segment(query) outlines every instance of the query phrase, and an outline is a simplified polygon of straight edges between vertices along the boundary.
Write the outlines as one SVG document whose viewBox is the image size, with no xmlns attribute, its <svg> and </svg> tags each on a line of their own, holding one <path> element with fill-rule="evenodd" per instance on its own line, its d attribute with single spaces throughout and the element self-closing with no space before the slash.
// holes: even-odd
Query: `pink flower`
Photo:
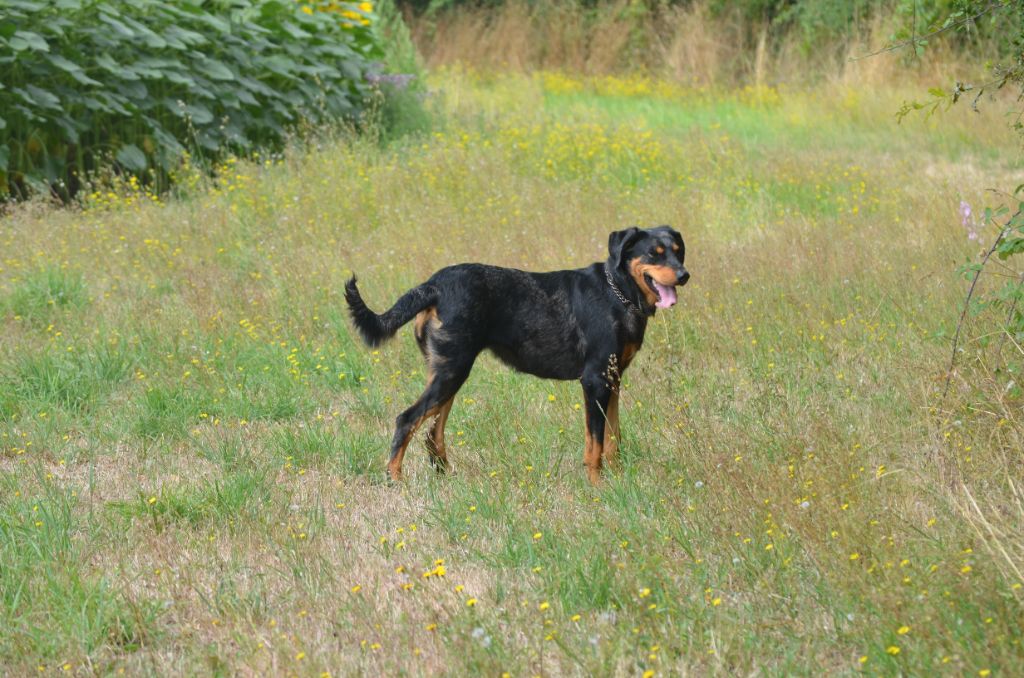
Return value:
<svg viewBox="0 0 1024 678">
<path fill-rule="evenodd" d="M 961 200 L 959 210 L 963 226 L 969 228 L 971 224 L 972 208 L 966 201 Z"/>
<path fill-rule="evenodd" d="M 969 203 L 961 199 L 959 211 L 962 225 L 968 232 L 967 236 L 970 241 L 978 240 L 977 225 L 972 216 L 972 209 Z"/>
</svg>

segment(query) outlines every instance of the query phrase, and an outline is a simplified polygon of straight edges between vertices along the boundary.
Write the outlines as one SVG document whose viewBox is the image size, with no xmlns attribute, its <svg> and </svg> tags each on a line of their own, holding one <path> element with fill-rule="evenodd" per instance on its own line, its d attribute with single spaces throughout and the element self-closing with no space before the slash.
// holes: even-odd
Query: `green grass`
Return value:
<svg viewBox="0 0 1024 678">
<path fill-rule="evenodd" d="M 181 523 L 193 527 L 208 523 L 232 523 L 246 511 L 258 513 L 257 509 L 267 500 L 268 490 L 265 474 L 250 472 L 237 472 L 221 480 L 206 482 L 199 486 L 161 490 L 159 494 L 148 497 L 141 495 L 134 501 L 126 502 L 121 501 L 111 502 L 108 506 L 115 512 L 129 519 L 147 519 L 152 521 L 155 530 L 160 531 L 168 524 Z"/>
<path fill-rule="evenodd" d="M 50 657 L 60 653 L 70 643 L 97 657 L 110 652 L 133 654 L 153 639 L 161 607 L 155 600 L 140 598 L 113 585 L 110 578 L 84 564 L 90 555 L 90 547 L 82 545 L 80 539 L 91 531 L 88 520 L 78 512 L 81 507 L 73 492 L 63 491 L 49 485 L 41 496 L 5 501 L 0 516 L 0 555 L 5 563 L 0 575 L 0 597 L 6 628 L 0 647 L 5 657 Z"/>
<path fill-rule="evenodd" d="M 82 210 L 12 209 L 0 241 L 0 528 L 0 673 L 152 674 L 457 675 L 901 674 L 1011 675 L 1022 662 L 1021 400 L 1019 352 L 984 336 L 999 325 L 995 315 L 972 316 L 949 396 L 940 398 L 963 287 L 953 268 L 978 252 L 959 223 L 958 202 L 989 203 L 988 186 L 1014 186 L 1015 142 L 993 111 L 894 124 L 903 90 L 878 90 L 850 100 L 844 90 L 697 93 L 674 98 L 546 89 L 542 77 L 503 76 L 483 82 L 451 71 L 438 76 L 437 131 L 387 146 L 341 139 L 272 160 L 235 163 L 215 184 L 161 205 L 140 198 L 130 187 Z M 354 270 L 370 306 L 378 311 L 443 265 L 476 260 L 537 270 L 576 267 L 604 257 L 609 230 L 671 222 L 685 235 L 692 278 L 675 309 L 658 313 L 624 382 L 622 468 L 594 489 L 585 482 L 580 385 L 516 375 L 485 354 L 457 398 L 446 430 L 454 474 L 439 477 L 429 466 L 420 430 L 406 456 L 407 481 L 393 486 L 382 479 L 395 416 L 422 391 L 426 372 L 409 330 L 376 351 L 360 346 L 347 321 L 341 290 Z"/>
<path fill-rule="evenodd" d="M 41 270 L 30 273 L 16 283 L 0 304 L 0 309 L 17 317 L 44 324 L 65 309 L 76 310 L 88 304 L 87 290 L 81 273 L 71 273 L 54 266 L 50 266 Z"/>
<path fill-rule="evenodd" d="M 44 413 L 49 409 L 63 410 L 72 413 L 82 413 L 94 406 L 103 395 L 127 377 L 133 357 L 123 346 L 102 344 L 91 348 L 87 355 L 50 348 L 35 353 L 26 352 L 16 356 L 5 366 L 4 383 L 0 388 L 4 402 L 8 403 L 5 418 L 14 419 L 22 408 Z"/>
<path fill-rule="evenodd" d="M 851 85 L 810 91 L 765 87 L 750 87 L 736 92 L 675 89 L 662 96 L 623 96 L 605 92 L 545 90 L 542 101 L 544 109 L 559 118 L 597 118 L 644 126 L 667 136 L 682 136 L 701 133 L 732 137 L 742 144 L 749 155 L 774 157 L 793 151 L 812 151 L 823 146 L 855 152 L 867 149 L 880 153 L 933 153 L 955 160 L 978 158 L 1019 167 L 1021 160 L 992 145 L 989 135 L 966 132 L 960 125 L 948 125 L 948 116 L 967 118 L 967 111 L 954 110 L 945 116 L 910 115 L 900 125 L 890 104 L 866 95 L 859 87 Z M 920 91 L 909 87 L 902 91 L 886 93 L 913 100 L 922 98 Z"/>
</svg>

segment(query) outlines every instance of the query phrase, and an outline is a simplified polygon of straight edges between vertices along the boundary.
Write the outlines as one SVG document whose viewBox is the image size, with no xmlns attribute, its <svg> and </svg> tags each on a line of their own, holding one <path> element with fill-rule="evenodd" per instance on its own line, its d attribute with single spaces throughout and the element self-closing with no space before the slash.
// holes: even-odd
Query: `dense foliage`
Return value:
<svg viewBox="0 0 1024 678">
<path fill-rule="evenodd" d="M 930 103 L 906 102 L 898 115 L 903 116 L 911 111 L 925 109 L 930 113 L 965 100 L 977 111 L 979 105 L 994 105 L 984 97 L 1008 88 L 1016 94 L 1007 112 L 1010 124 L 1024 142 L 1021 101 L 1024 101 L 1024 0 L 955 0 L 947 11 L 932 17 L 920 31 L 916 25 L 902 28 L 897 37 L 903 40 L 892 47 L 910 47 L 915 54 L 923 54 L 931 36 L 949 32 L 961 35 L 973 33 L 980 26 L 995 27 L 1002 42 L 1000 52 L 1003 58 L 989 63 L 986 76 L 982 81 L 964 82 L 957 79 L 949 89 L 938 87 L 929 91 L 933 98 Z M 1024 340 L 1024 273 L 1017 262 L 1024 253 L 1024 202 L 1019 202 L 1012 214 L 1009 205 L 1004 204 L 996 208 L 985 208 L 982 222 L 976 220 L 968 203 L 961 202 L 961 221 L 973 241 L 979 238 L 976 228 L 990 226 L 997 231 L 977 263 L 970 260 L 959 269 L 971 283 L 966 309 L 978 312 L 988 307 L 999 309 L 1006 315 L 1000 330 L 1019 348 Z M 1002 265 L 1003 284 L 993 293 L 974 296 L 975 286 L 993 254 L 1004 261 L 1014 257 L 1014 261 Z M 1012 190 L 1014 198 L 1024 191 L 1024 183 Z M 1009 195 L 1008 185 L 1002 195 Z M 954 345 L 954 360 L 958 347 Z M 995 105 L 1005 105 L 997 100 Z"/>
<path fill-rule="evenodd" d="M 653 19 L 677 9 L 686 9 L 701 5 L 706 6 L 716 18 L 740 23 L 750 35 L 767 29 L 777 34 L 785 33 L 797 37 L 805 48 L 819 50 L 842 49 L 846 41 L 859 35 L 857 28 L 876 22 L 886 25 L 896 23 L 906 26 L 908 38 L 914 25 L 923 36 L 931 26 L 939 24 L 968 5 L 1006 4 L 999 0 L 987 3 L 970 0 L 632 0 L 626 13 L 641 21 Z M 419 14 L 434 14 L 471 7 L 498 7 L 510 4 L 509 0 L 403 0 L 400 4 L 409 11 Z M 586 9 L 596 17 L 611 12 L 622 12 L 624 3 L 613 0 L 527 0 L 524 4 L 534 7 L 568 5 Z M 1004 21 L 977 22 L 971 26 L 974 36 L 1007 35 Z"/>
<path fill-rule="evenodd" d="M 205 155 L 279 147 L 291 127 L 304 122 L 313 124 L 357 114 L 371 88 L 365 77 L 381 54 L 371 27 L 372 3 L 315 2 L 299 3 L 288 0 L 187 0 L 172 3 L 149 0 L 114 2 L 91 0 L 0 0 L 0 196 L 47 189 L 65 198 L 77 191 L 84 175 L 108 159 L 119 168 L 162 186 L 186 150 Z"/>
</svg>

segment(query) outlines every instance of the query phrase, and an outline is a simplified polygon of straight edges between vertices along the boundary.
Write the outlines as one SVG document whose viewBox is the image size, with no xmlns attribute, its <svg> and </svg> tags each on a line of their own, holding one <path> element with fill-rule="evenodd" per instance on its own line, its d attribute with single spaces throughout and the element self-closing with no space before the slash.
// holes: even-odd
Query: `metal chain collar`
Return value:
<svg viewBox="0 0 1024 678">
<path fill-rule="evenodd" d="M 626 306 L 629 311 L 640 317 L 644 316 L 643 311 L 627 298 L 624 295 L 614 282 L 610 271 L 606 262 L 604 265 L 604 270 L 607 281 L 617 298 Z"/>
</svg>

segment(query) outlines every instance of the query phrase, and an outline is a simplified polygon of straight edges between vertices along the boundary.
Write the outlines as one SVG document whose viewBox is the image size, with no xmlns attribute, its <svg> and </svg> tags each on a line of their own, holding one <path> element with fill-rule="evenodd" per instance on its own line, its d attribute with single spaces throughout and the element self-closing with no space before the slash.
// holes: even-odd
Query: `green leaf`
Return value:
<svg viewBox="0 0 1024 678">
<path fill-rule="evenodd" d="M 234 80 L 235 77 L 231 70 L 223 63 L 215 59 L 208 58 L 196 64 L 202 71 L 211 78 L 215 80 L 227 81 Z"/>
<path fill-rule="evenodd" d="M 125 106 L 129 103 L 127 99 L 117 92 L 100 92 L 98 95 L 105 103 L 108 108 L 124 116 L 131 116 L 130 112 Z"/>
<path fill-rule="evenodd" d="M 27 48 L 34 50 L 34 51 L 49 52 L 49 45 L 43 37 L 34 32 L 18 30 L 14 34 L 10 43 L 12 47 L 16 51 L 25 51 L 14 46 L 15 41 L 19 41 L 25 44 Z"/>
<path fill-rule="evenodd" d="M 9 152 L 9 147 L 6 145 L 0 145 L 0 172 L 6 172 L 8 168 Z"/>
<path fill-rule="evenodd" d="M 297 64 L 292 60 L 282 55 L 272 55 L 261 60 L 263 65 L 269 70 L 276 74 L 291 78 L 295 76 L 291 75 L 295 69 Z"/>
<path fill-rule="evenodd" d="M 162 49 L 167 46 L 167 42 L 160 36 L 154 32 L 147 26 L 126 16 L 127 17 L 123 17 L 124 23 L 128 25 L 138 36 L 140 36 L 147 46 L 153 49 Z"/>
<path fill-rule="evenodd" d="M 207 43 L 209 41 L 200 33 L 185 29 L 179 26 L 172 25 L 167 28 L 164 33 L 164 38 L 171 45 L 177 47 L 179 43 L 185 46 L 199 46 Z"/>
<path fill-rule="evenodd" d="M 52 64 L 62 70 L 70 74 L 73 79 L 82 84 L 89 85 L 100 85 L 101 83 L 89 77 L 84 73 L 79 65 L 58 54 L 48 54 L 46 58 Z"/>
<path fill-rule="evenodd" d="M 214 120 L 214 115 L 209 109 L 201 104 L 196 104 L 195 103 L 187 105 L 187 113 L 195 124 L 200 125 L 206 125 Z"/>
<path fill-rule="evenodd" d="M 80 101 L 84 106 L 90 110 L 105 112 L 112 112 L 114 109 L 98 98 L 91 96 L 84 96 Z"/>
<path fill-rule="evenodd" d="M 80 140 L 78 126 L 74 120 L 65 116 L 59 116 L 55 121 L 58 126 L 63 130 L 65 139 L 74 144 L 78 144 Z"/>
<path fill-rule="evenodd" d="M 257 95 L 269 98 L 276 98 L 279 94 L 278 92 L 256 79 L 250 77 L 242 76 L 238 81 L 251 92 Z"/>
<path fill-rule="evenodd" d="M 12 88 L 14 92 L 20 95 L 23 100 L 32 105 L 42 108 L 56 110 L 60 109 L 60 99 L 48 91 L 39 88 L 33 85 L 26 85 L 25 89 L 17 88 Z"/>
<path fill-rule="evenodd" d="M 182 85 L 190 89 L 195 86 L 195 80 L 188 75 L 187 72 L 181 72 L 170 70 L 165 73 L 165 76 L 168 81 L 175 84 Z"/>
<path fill-rule="evenodd" d="M 68 72 L 80 71 L 81 67 L 73 62 L 58 54 L 48 54 L 46 58 L 51 63 L 61 69 Z"/>
<path fill-rule="evenodd" d="M 302 40 L 306 40 L 313 37 L 311 34 L 295 25 L 290 22 L 283 22 L 281 26 L 288 34 L 297 39 Z"/>
<path fill-rule="evenodd" d="M 1016 238 L 1002 241 L 997 248 L 997 253 L 1000 259 L 1004 260 L 1011 256 L 1024 252 L 1024 238 Z"/>
<path fill-rule="evenodd" d="M 169 153 L 175 155 L 179 155 L 185 150 L 183 145 L 170 133 L 163 128 L 159 123 L 154 120 L 147 118 L 146 120 L 150 127 L 151 131 L 159 146 L 164 149 Z"/>
<path fill-rule="evenodd" d="M 246 90 L 242 88 L 235 88 L 234 93 L 238 100 L 247 105 L 252 106 L 259 106 L 259 101 Z"/>
<path fill-rule="evenodd" d="M 226 33 L 230 32 L 230 23 L 221 17 L 209 13 L 203 12 L 197 17 L 215 31 L 221 33 Z"/>
<path fill-rule="evenodd" d="M 124 144 L 118 151 L 115 157 L 118 162 L 127 169 L 137 172 L 145 171 L 147 165 L 146 155 L 136 146 L 132 144 Z"/>
<path fill-rule="evenodd" d="M 1024 233 L 1024 213 L 1021 213 L 1007 222 L 1006 227 L 1007 229 L 1016 230 L 1019 232 Z"/>
<path fill-rule="evenodd" d="M 117 62 L 108 54 L 101 54 L 95 58 L 96 64 L 105 70 L 118 77 L 122 80 L 138 80 L 139 76 L 134 70 L 121 65 Z"/>
<path fill-rule="evenodd" d="M 71 77 L 82 85 L 100 86 L 102 83 L 89 77 L 83 71 L 80 70 L 71 72 Z"/>
<path fill-rule="evenodd" d="M 131 40 L 139 37 L 129 27 L 120 21 L 114 18 L 101 13 L 99 17 L 101 21 L 102 21 L 112 28 L 121 37 Z"/>
</svg>

